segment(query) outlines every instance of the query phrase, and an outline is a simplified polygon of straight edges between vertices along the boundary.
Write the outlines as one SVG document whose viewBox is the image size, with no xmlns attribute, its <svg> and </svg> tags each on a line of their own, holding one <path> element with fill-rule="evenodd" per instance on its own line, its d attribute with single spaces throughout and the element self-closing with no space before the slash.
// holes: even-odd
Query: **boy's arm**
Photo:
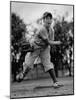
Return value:
<svg viewBox="0 0 76 100">
<path fill-rule="evenodd" d="M 54 41 L 54 31 L 51 31 L 50 37 L 50 41 L 47 37 L 46 39 L 45 32 L 46 31 L 42 32 L 39 36 L 39 38 L 40 38 L 48 45 L 60 45 L 62 43 L 59 41 Z M 42 34 L 43 32 L 43 36 Z"/>
<path fill-rule="evenodd" d="M 50 32 L 51 30 L 50 39 L 50 40 L 47 38 L 45 29 L 42 29 L 42 31 L 41 29 L 39 33 L 41 33 L 37 36 L 44 41 L 47 45 L 60 45 L 62 43 L 59 41 L 54 41 L 54 30 L 51 29 Z"/>
<path fill-rule="evenodd" d="M 54 29 L 52 28 L 50 28 L 50 40 L 48 40 L 48 44 L 51 45 L 60 45 L 62 43 L 59 41 L 54 41 Z"/>
<path fill-rule="evenodd" d="M 61 43 L 62 42 L 58 41 L 47 40 L 49 45 L 60 45 Z"/>
<path fill-rule="evenodd" d="M 41 38 L 46 44 L 51 45 L 60 45 L 62 43 L 59 41 L 49 40 L 46 38 L 45 40 L 43 37 L 39 36 L 39 38 Z"/>
</svg>

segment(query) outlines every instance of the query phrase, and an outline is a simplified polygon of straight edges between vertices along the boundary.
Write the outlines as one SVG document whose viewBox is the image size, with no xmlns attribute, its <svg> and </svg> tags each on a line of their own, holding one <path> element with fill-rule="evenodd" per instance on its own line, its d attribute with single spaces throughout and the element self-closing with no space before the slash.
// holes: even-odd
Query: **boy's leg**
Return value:
<svg viewBox="0 0 76 100">
<path fill-rule="evenodd" d="M 34 51 L 36 52 L 28 53 L 27 54 L 25 57 L 25 62 L 23 64 L 23 70 L 18 77 L 19 79 L 20 80 L 24 80 L 22 79 L 26 76 L 30 69 L 34 68 L 33 67 L 34 62 L 36 58 L 39 54 L 39 51 Z"/>
<path fill-rule="evenodd" d="M 50 48 L 46 48 L 42 53 L 41 51 L 41 56 L 40 54 L 41 60 L 44 66 L 45 72 L 49 72 L 50 75 L 54 83 L 55 88 L 56 87 L 60 86 L 59 82 L 57 85 L 57 81 L 54 69 L 54 65 L 53 64 L 50 60 Z"/>
<path fill-rule="evenodd" d="M 51 69 L 48 71 L 54 83 L 58 81 L 57 80 L 54 69 Z"/>
<path fill-rule="evenodd" d="M 53 83 L 53 87 L 57 88 L 62 86 L 64 85 L 57 81 L 57 80 L 54 69 L 51 69 L 48 71 L 52 79 L 54 84 Z"/>
</svg>

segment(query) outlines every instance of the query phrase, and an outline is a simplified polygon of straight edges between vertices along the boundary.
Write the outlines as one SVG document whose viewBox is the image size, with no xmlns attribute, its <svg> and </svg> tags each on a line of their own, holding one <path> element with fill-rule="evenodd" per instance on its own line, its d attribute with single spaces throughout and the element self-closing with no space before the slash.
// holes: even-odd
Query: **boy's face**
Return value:
<svg viewBox="0 0 76 100">
<path fill-rule="evenodd" d="M 51 23 L 52 23 L 52 19 L 48 16 L 48 17 L 44 19 L 44 23 L 46 27 L 50 27 Z"/>
</svg>

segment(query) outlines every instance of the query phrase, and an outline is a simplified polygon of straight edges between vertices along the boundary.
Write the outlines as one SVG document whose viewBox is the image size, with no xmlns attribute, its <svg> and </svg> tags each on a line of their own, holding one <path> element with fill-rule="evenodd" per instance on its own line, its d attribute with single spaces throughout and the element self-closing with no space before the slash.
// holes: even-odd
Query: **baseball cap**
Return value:
<svg viewBox="0 0 76 100">
<path fill-rule="evenodd" d="M 48 17 L 52 18 L 52 14 L 49 12 L 45 12 L 43 15 L 43 19 L 47 17 Z"/>
</svg>

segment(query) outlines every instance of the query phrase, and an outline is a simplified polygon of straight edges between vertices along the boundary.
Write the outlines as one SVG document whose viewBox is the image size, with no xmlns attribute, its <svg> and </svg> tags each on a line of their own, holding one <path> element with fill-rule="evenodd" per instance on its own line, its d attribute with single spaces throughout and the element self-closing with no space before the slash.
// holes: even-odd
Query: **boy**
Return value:
<svg viewBox="0 0 76 100">
<path fill-rule="evenodd" d="M 25 77 L 23 76 L 27 76 L 26 75 L 33 66 L 35 59 L 39 56 L 41 59 L 41 61 L 44 67 L 45 72 L 48 72 L 50 75 L 53 81 L 53 86 L 56 87 L 60 87 L 61 85 L 57 80 L 55 75 L 53 63 L 50 61 L 50 46 L 53 45 L 59 45 L 62 43 L 59 41 L 54 41 L 54 32 L 52 28 L 51 29 L 52 18 L 52 14 L 49 12 L 45 12 L 43 15 L 43 19 L 42 17 L 43 21 L 43 25 L 36 33 L 35 38 L 32 44 L 32 45 L 34 49 L 34 51 L 32 52 L 30 52 L 26 55 L 24 64 L 23 65 L 23 71 L 24 72 L 20 73 L 19 78 L 21 80 Z"/>
</svg>

